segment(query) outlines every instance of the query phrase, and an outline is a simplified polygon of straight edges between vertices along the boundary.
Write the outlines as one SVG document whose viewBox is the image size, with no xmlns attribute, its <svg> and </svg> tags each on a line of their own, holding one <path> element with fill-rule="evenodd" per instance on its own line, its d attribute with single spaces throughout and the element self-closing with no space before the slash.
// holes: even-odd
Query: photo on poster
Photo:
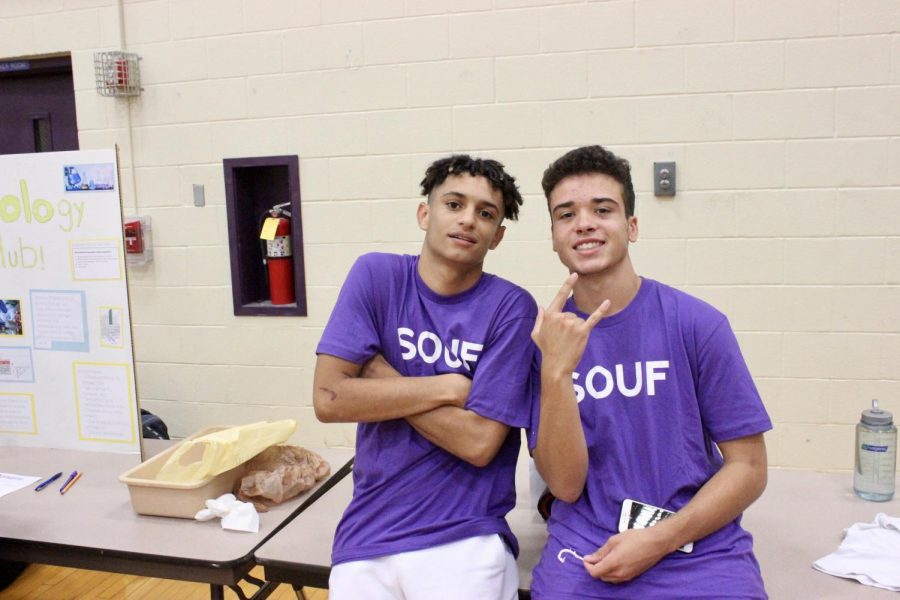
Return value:
<svg viewBox="0 0 900 600">
<path fill-rule="evenodd" d="M 123 318 L 123 309 L 119 307 L 100 306 L 99 311 L 99 319 L 100 345 L 104 347 L 123 348 L 122 322 Z"/>
<path fill-rule="evenodd" d="M 85 292 L 78 290 L 31 290 L 31 311 L 33 344 L 35 349 L 44 350 L 72 351 L 89 352 L 89 347 Z"/>
<path fill-rule="evenodd" d="M 0 346 L 0 382 L 11 383 L 33 383 L 35 380 L 32 356 L 30 347 L 6 347 Z"/>
<path fill-rule="evenodd" d="M 72 192 L 77 191 L 106 191 L 115 189 L 115 165 L 111 163 L 101 163 L 97 164 L 65 165 L 63 171 L 66 191 Z"/>
<path fill-rule="evenodd" d="M 34 394 L 28 393 L 0 392 L 0 433 L 36 435 L 38 433 L 37 426 Z"/>
<path fill-rule="evenodd" d="M 17 299 L 5 299 L 0 296 L 0 335 L 21 336 L 24 334 L 21 314 L 21 302 Z"/>
</svg>

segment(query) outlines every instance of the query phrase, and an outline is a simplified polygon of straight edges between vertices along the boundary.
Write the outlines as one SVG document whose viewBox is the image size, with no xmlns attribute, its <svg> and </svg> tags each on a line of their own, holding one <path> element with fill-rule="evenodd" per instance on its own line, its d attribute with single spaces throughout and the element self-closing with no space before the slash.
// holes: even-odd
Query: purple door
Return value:
<svg viewBox="0 0 900 600">
<path fill-rule="evenodd" d="M 75 101 L 70 56 L 41 59 L 0 60 L 0 154 L 6 154 L 72 150 L 78 150 L 78 134 L 75 109 Z"/>
</svg>

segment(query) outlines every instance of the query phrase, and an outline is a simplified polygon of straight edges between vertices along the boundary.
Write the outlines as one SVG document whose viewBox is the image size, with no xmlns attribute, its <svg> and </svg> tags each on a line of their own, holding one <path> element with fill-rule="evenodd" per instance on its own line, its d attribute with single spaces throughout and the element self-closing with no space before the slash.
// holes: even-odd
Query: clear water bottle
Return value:
<svg viewBox="0 0 900 600">
<path fill-rule="evenodd" d="M 863 499 L 874 501 L 888 501 L 893 498 L 895 489 L 897 441 L 897 429 L 893 422 L 892 413 L 878 408 L 878 400 L 872 400 L 872 408 L 862 412 L 861 419 L 856 428 L 856 449 L 854 479 L 854 492 Z"/>
</svg>

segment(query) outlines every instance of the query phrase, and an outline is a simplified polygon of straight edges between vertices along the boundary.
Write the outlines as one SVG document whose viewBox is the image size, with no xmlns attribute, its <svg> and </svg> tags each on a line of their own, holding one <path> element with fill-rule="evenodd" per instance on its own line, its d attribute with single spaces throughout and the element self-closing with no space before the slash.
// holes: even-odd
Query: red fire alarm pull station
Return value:
<svg viewBox="0 0 900 600">
<path fill-rule="evenodd" d="M 149 262 L 152 258 L 152 247 L 150 233 L 150 217 L 126 217 L 123 222 L 125 249 L 126 263 L 130 265 L 143 265 Z"/>
<path fill-rule="evenodd" d="M 136 54 L 118 51 L 108 51 L 94 54 L 95 83 L 97 91 L 101 96 L 112 97 L 137 96 L 141 94 L 139 61 L 142 59 Z"/>
<path fill-rule="evenodd" d="M 142 229 L 140 221 L 135 220 L 124 223 L 125 248 L 126 254 L 141 254 L 143 251 L 143 238 Z"/>
</svg>

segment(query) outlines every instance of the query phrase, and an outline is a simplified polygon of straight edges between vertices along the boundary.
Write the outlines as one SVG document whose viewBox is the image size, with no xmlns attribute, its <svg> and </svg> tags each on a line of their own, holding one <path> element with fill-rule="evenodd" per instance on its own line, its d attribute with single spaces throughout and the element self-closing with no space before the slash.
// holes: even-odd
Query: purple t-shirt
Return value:
<svg viewBox="0 0 900 600">
<path fill-rule="evenodd" d="M 477 468 L 426 440 L 404 419 L 358 424 L 357 431 L 353 498 L 337 528 L 332 556 L 334 564 L 422 549 L 481 535 L 500 534 L 517 556 L 518 545 L 504 518 L 515 505 L 515 467 L 520 444 L 519 430 L 530 423 L 531 397 L 529 373 L 534 352 L 530 338 L 537 307 L 528 292 L 496 276 L 485 273 L 471 289 L 453 296 L 442 296 L 429 289 L 417 274 L 418 257 L 374 253 L 361 256 L 351 269 L 317 349 L 317 354 L 329 354 L 360 365 L 379 352 L 401 375 L 418 377 L 457 372 L 473 379 L 466 409 L 512 427 L 495 458 L 487 467 Z"/>
<path fill-rule="evenodd" d="M 640 576 L 623 584 L 608 584 L 589 576 L 581 562 L 567 554 L 563 563 L 556 556 L 564 547 L 583 555 L 592 553 L 617 532 L 622 500 L 630 499 L 677 511 L 717 472 L 724 462 L 713 444 L 767 431 L 772 427 L 726 317 L 707 303 L 645 277 L 637 295 L 623 311 L 602 320 L 594 330 L 573 379 L 589 453 L 589 472 L 583 495 L 572 504 L 557 500 L 553 503 L 548 542 L 534 575 L 532 590 L 534 600 L 580 598 L 766 598 L 750 535 L 739 526 L 740 517 L 695 543 L 692 553 L 673 552 Z M 533 448 L 537 439 L 539 402 L 535 402 L 529 444 Z M 564 309 L 584 317 L 570 297 Z"/>
</svg>

